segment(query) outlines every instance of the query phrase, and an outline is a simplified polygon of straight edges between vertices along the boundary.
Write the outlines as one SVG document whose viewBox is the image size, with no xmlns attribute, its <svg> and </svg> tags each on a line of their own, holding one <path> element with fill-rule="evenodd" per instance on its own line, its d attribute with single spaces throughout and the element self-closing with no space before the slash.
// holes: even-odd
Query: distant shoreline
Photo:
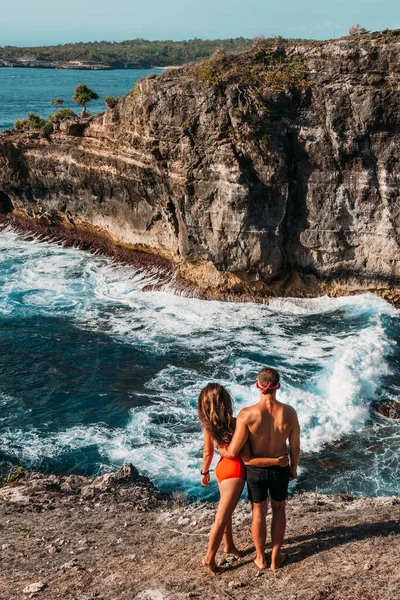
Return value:
<svg viewBox="0 0 400 600">
<path fill-rule="evenodd" d="M 108 65 L 71 64 L 67 64 L 35 63 L 24 64 L 18 63 L 8 64 L 0 62 L 0 68 L 6 68 L 10 69 L 14 68 L 18 69 L 25 68 L 32 68 L 58 70 L 82 70 L 99 71 L 122 70 L 147 70 L 156 68 L 161 70 L 173 68 L 178 68 L 182 65 L 161 67 L 159 66 L 145 66 L 141 65 L 121 66 L 116 67 Z"/>
</svg>

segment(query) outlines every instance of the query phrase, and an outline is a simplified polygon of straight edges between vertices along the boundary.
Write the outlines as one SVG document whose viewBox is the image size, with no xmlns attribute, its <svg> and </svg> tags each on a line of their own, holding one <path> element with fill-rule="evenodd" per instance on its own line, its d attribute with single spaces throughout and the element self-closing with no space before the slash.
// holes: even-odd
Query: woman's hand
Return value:
<svg viewBox="0 0 400 600">
<path fill-rule="evenodd" d="M 218 447 L 218 450 L 217 448 L 219 455 L 223 458 L 227 458 L 228 453 L 227 448 L 223 447 Z"/>
<path fill-rule="evenodd" d="M 287 455 L 283 455 L 278 458 L 278 466 L 283 467 L 287 467 L 289 464 L 289 459 Z"/>
<path fill-rule="evenodd" d="M 205 487 L 209 487 L 210 485 L 210 473 L 206 474 L 208 475 L 202 475 L 200 481 L 202 486 Z"/>
</svg>

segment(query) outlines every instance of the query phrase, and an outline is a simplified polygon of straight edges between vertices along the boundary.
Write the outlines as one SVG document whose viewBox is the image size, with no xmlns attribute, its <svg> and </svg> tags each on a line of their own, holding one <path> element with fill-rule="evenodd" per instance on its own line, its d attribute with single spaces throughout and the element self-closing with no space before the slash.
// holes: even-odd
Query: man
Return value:
<svg viewBox="0 0 400 600">
<path fill-rule="evenodd" d="M 271 569 L 277 569 L 287 560 L 287 553 L 282 553 L 281 548 L 286 526 L 285 502 L 288 495 L 288 482 L 297 478 L 297 469 L 300 452 L 300 429 L 296 411 L 291 407 L 278 401 L 275 393 L 280 387 L 279 373 L 275 369 L 267 367 L 260 371 L 256 384 L 260 392 L 260 398 L 258 403 L 242 410 L 238 416 L 235 431 L 231 442 L 226 449 L 219 449 L 220 455 L 229 458 L 237 456 L 248 439 L 252 455 L 260 458 L 277 457 L 287 454 L 287 440 L 290 448 L 290 468 L 287 460 L 287 466 L 257 467 L 247 466 L 247 482 L 249 498 L 252 503 L 252 534 L 256 550 L 255 564 L 261 569 L 265 569 L 267 565 L 265 556 L 267 500 L 269 491 L 271 501 L 272 515 L 271 532 L 272 542 Z"/>
</svg>

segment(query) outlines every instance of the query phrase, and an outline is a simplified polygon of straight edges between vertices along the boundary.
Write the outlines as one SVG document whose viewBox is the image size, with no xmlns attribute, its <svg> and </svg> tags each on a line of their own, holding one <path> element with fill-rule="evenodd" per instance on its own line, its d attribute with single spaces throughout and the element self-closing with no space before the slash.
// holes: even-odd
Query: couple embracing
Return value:
<svg viewBox="0 0 400 600">
<path fill-rule="evenodd" d="M 276 400 L 276 391 L 280 388 L 279 373 L 275 369 L 267 367 L 260 371 L 256 384 L 260 392 L 259 402 L 242 410 L 236 420 L 233 416 L 231 396 L 221 384 L 210 383 L 201 391 L 198 402 L 198 414 L 204 430 L 204 448 L 201 475 L 202 486 L 209 486 L 210 478 L 209 469 L 213 456 L 215 443 L 221 457 L 215 470 L 215 475 L 218 482 L 220 497 L 215 520 L 210 533 L 208 551 L 203 563 L 213 574 L 220 574 L 224 570 L 216 564 L 216 555 L 223 539 L 225 552 L 239 557 L 245 554 L 235 547 L 232 530 L 232 516 L 247 480 L 248 495 L 252 505 L 252 534 L 256 551 L 255 563 L 259 569 L 265 569 L 267 565 L 265 553 L 266 533 L 266 519 L 269 494 L 272 512 L 271 532 L 272 548 L 269 568 L 276 569 L 283 565 L 287 558 L 287 553 L 281 551 L 286 526 L 285 503 L 288 493 L 288 483 L 297 477 L 297 468 L 300 452 L 300 428 L 296 412 L 293 408 Z M 289 441 L 289 457 L 287 446 Z"/>
</svg>

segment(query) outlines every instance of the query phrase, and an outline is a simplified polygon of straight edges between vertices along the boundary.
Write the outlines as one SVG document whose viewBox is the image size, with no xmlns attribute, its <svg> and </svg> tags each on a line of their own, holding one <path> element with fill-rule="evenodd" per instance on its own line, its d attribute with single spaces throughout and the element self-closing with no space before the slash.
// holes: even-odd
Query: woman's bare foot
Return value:
<svg viewBox="0 0 400 600">
<path fill-rule="evenodd" d="M 254 562 L 258 568 L 258 569 L 262 570 L 267 568 L 267 564 L 266 562 L 265 555 L 263 558 L 259 558 L 257 557 L 254 561 Z"/>
<path fill-rule="evenodd" d="M 286 552 L 281 552 L 278 556 L 276 560 L 274 562 L 271 558 L 271 570 L 275 570 L 283 566 L 286 561 L 287 561 L 288 557 L 288 553 Z"/>
<path fill-rule="evenodd" d="M 225 548 L 224 551 L 227 554 L 232 555 L 238 558 L 245 556 L 245 551 L 242 551 L 237 548 L 235 547 L 237 546 L 232 546 L 234 547 Z"/>
<path fill-rule="evenodd" d="M 205 558 L 202 562 L 203 566 L 204 566 L 214 575 L 219 575 L 223 573 L 224 569 L 216 565 L 215 562 L 211 562 L 209 561 Z"/>
</svg>

